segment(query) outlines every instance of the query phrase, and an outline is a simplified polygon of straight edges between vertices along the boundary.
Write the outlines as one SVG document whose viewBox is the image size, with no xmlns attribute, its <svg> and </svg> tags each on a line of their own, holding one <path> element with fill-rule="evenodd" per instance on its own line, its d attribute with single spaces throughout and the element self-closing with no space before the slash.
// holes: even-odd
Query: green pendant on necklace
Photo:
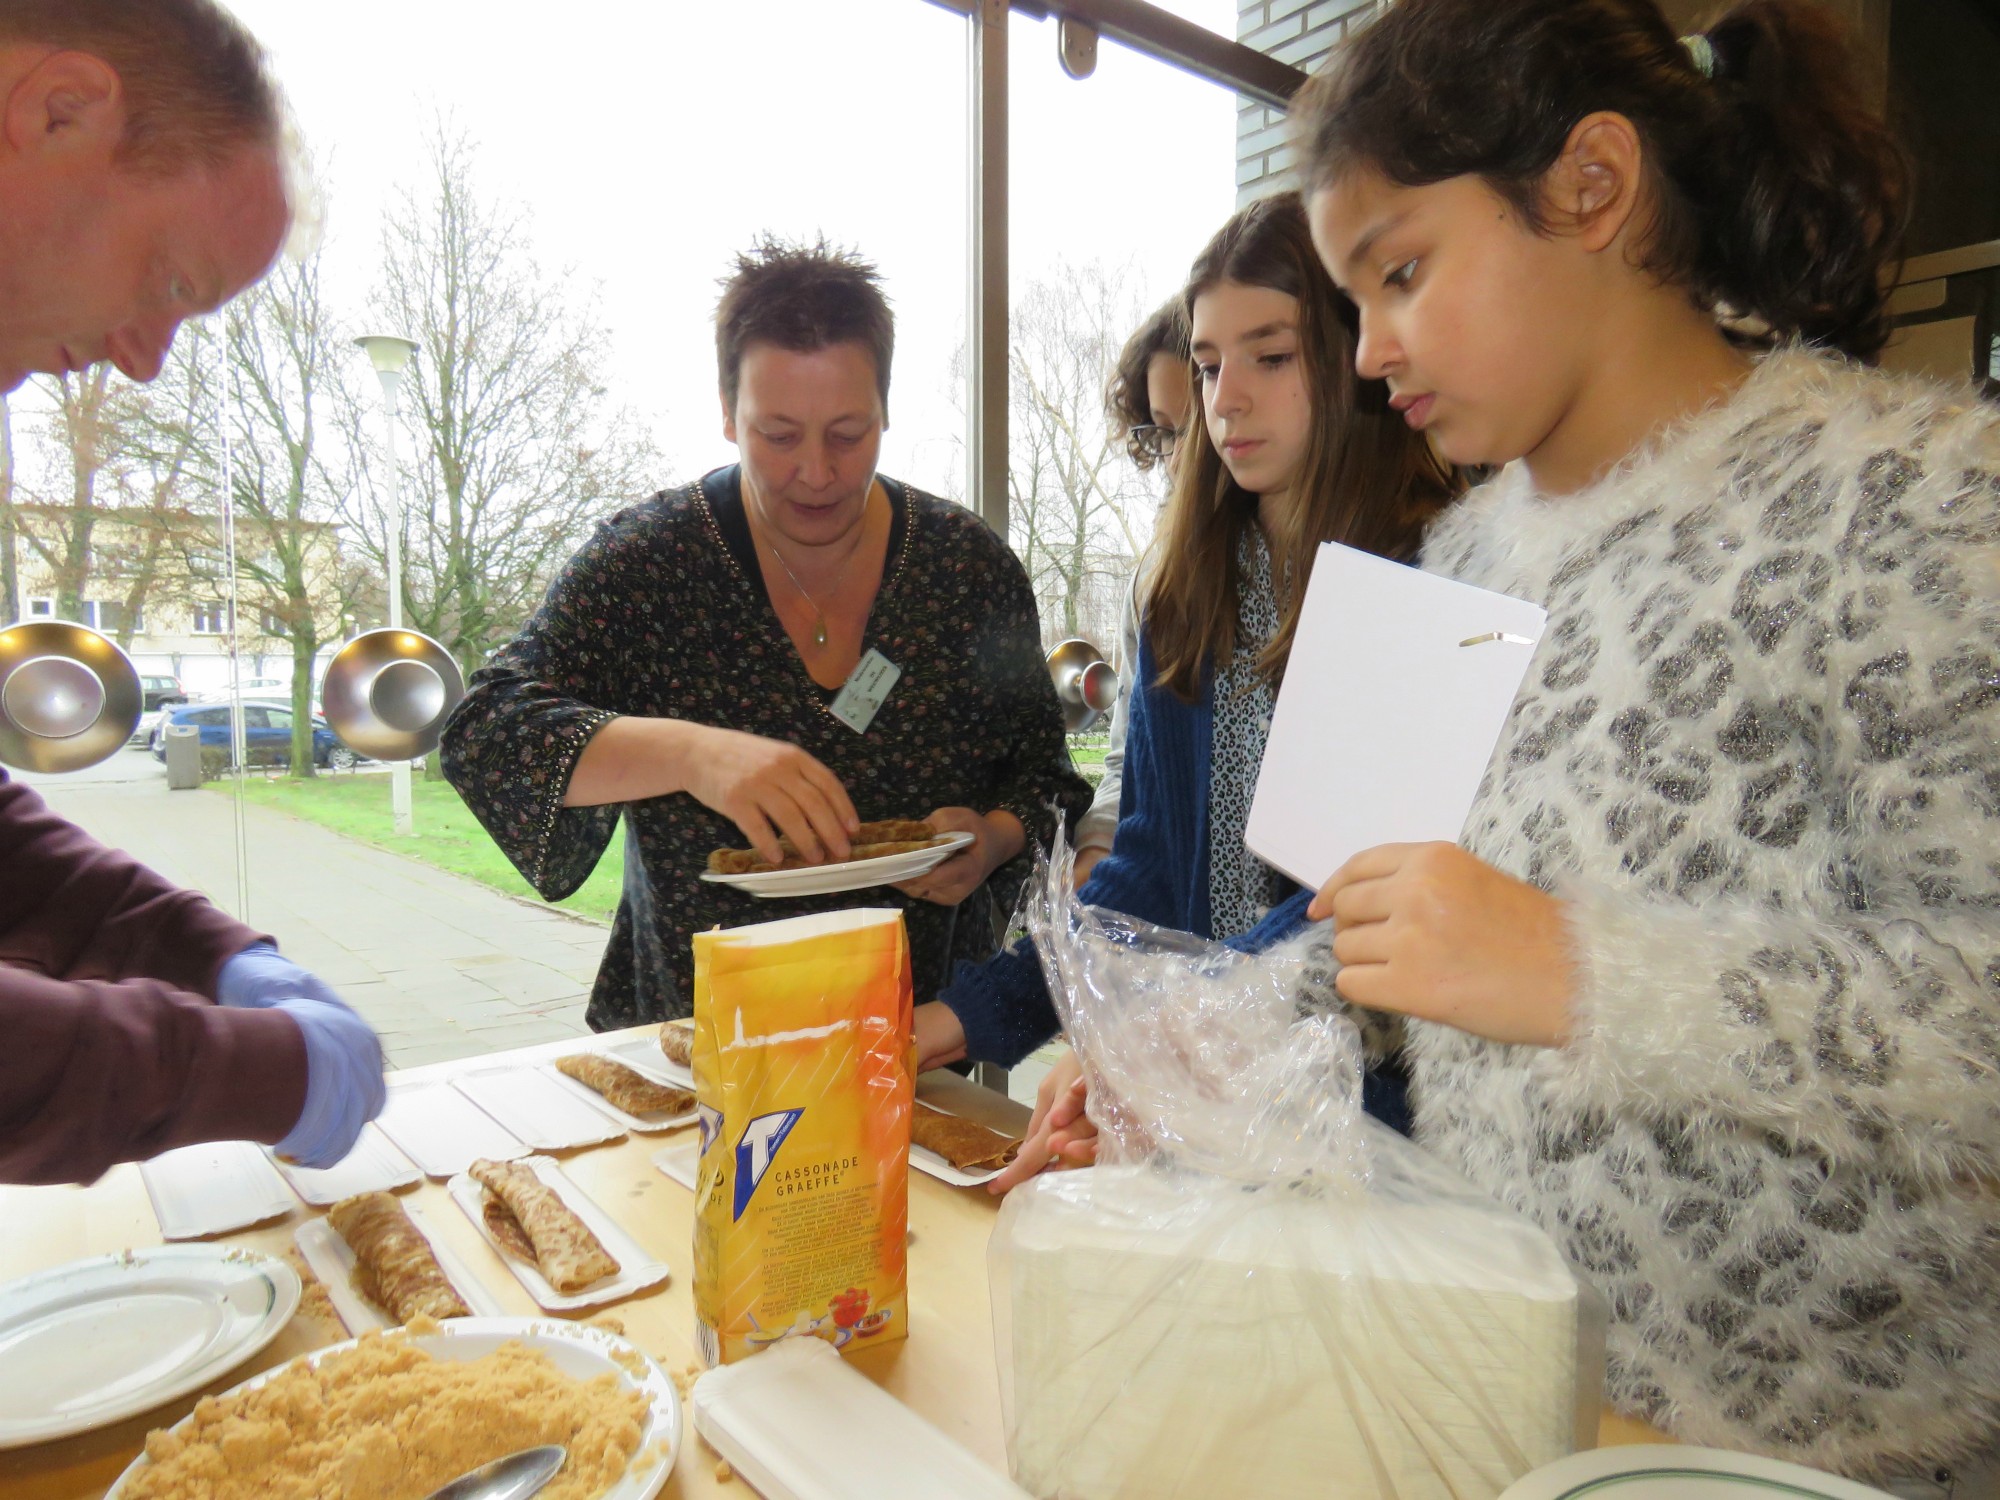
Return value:
<svg viewBox="0 0 2000 1500">
<path fill-rule="evenodd" d="M 818 647 L 823 648 L 827 645 L 828 635 L 825 617 L 823 613 L 817 615 L 813 635 L 814 644 Z"/>
</svg>

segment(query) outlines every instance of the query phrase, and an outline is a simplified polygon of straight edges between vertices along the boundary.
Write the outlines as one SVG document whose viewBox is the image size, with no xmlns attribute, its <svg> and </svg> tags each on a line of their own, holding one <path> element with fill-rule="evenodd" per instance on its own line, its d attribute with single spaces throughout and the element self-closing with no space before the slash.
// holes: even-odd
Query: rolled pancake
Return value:
<svg viewBox="0 0 2000 1500">
<path fill-rule="evenodd" d="M 539 1266 L 533 1245 L 519 1221 L 505 1203 L 489 1194 L 482 1203 L 482 1219 L 500 1247 L 507 1254 L 529 1265 Z"/>
<path fill-rule="evenodd" d="M 691 1022 L 670 1021 L 661 1026 L 659 1034 L 660 1049 L 667 1059 L 681 1066 L 692 1068 L 693 1028 Z"/>
<path fill-rule="evenodd" d="M 430 1246 L 395 1199 L 385 1192 L 372 1192 L 341 1200 L 330 1207 L 327 1219 L 354 1253 L 356 1266 L 353 1278 L 357 1289 L 401 1324 L 421 1314 L 440 1319 L 469 1316 L 471 1311 L 443 1273 Z"/>
<path fill-rule="evenodd" d="M 942 836 L 928 820 L 897 819 L 863 823 L 850 841 L 849 862 L 906 853 L 933 846 Z M 764 861 L 755 850 L 727 848 L 712 851 L 708 859 L 709 873 L 735 875 L 810 868 L 824 861 L 807 861 L 789 839 L 780 838 L 781 860 L 776 866 Z"/>
<path fill-rule="evenodd" d="M 624 1064 L 598 1053 L 579 1053 L 556 1059 L 554 1065 L 560 1071 L 598 1093 L 618 1108 L 634 1115 L 653 1113 L 676 1115 L 685 1113 L 693 1106 L 694 1096 L 691 1091 L 657 1083 Z"/>
<path fill-rule="evenodd" d="M 618 1272 L 620 1265 L 591 1231 L 531 1169 L 518 1163 L 502 1163 L 481 1159 L 471 1164 L 470 1173 L 515 1218 L 532 1251 L 532 1262 L 557 1292 L 566 1296 Z"/>
<path fill-rule="evenodd" d="M 975 1122 L 938 1111 L 918 1102 L 913 1107 L 911 1135 L 913 1145 L 923 1147 L 942 1157 L 954 1167 L 964 1171 L 996 1170 L 1012 1162 L 1020 1147 L 1021 1140 L 1003 1135 Z"/>
</svg>

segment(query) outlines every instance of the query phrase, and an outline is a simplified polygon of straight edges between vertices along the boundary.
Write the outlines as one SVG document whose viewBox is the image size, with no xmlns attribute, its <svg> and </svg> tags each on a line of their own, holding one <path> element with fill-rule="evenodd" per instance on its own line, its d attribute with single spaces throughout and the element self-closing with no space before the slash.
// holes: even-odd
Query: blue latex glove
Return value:
<svg viewBox="0 0 2000 1500">
<path fill-rule="evenodd" d="M 308 1167 L 331 1167 L 351 1150 L 364 1124 L 382 1111 L 386 1098 L 380 1042 L 371 1028 L 320 979 L 281 956 L 269 945 L 256 945 L 232 957 L 222 967 L 218 980 L 218 1000 L 227 1007 L 280 1009 L 298 1023 L 305 1042 L 308 1074 L 306 1100 L 297 1124 L 276 1146 L 279 1153 Z"/>
</svg>

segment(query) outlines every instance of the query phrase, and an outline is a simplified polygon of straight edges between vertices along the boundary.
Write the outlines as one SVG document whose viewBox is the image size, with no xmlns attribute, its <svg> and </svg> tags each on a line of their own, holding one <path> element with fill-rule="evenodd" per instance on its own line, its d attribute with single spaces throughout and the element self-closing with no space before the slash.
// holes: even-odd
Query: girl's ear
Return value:
<svg viewBox="0 0 2000 1500">
<path fill-rule="evenodd" d="M 1574 126 L 1558 159 L 1544 179 L 1545 207 L 1551 220 L 1577 239 L 1585 250 L 1598 251 L 1612 246 L 1635 225 L 1642 195 L 1644 154 L 1639 134 L 1629 118 L 1616 112 L 1602 111 L 1588 115 Z"/>
</svg>

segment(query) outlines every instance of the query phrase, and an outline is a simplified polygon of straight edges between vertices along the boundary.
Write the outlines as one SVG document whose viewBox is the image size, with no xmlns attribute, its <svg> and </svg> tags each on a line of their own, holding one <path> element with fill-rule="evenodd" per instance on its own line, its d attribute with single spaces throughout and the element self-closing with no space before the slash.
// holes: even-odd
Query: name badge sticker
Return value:
<svg viewBox="0 0 2000 1500">
<path fill-rule="evenodd" d="M 829 707 L 834 718 L 858 733 L 865 733 L 901 676 L 901 669 L 871 647 L 863 656 Z"/>
</svg>

